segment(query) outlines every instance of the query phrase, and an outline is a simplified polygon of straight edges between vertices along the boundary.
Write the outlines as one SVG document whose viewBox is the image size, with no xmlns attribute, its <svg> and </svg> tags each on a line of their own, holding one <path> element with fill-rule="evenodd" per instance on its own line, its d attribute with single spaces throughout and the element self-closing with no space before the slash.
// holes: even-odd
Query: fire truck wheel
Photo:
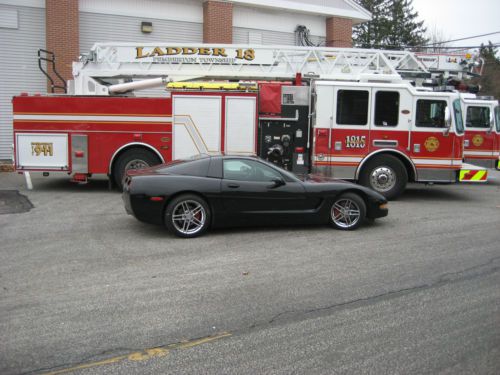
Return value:
<svg viewBox="0 0 500 375">
<path fill-rule="evenodd" d="M 158 157 L 148 150 L 135 148 L 137 149 L 131 149 L 127 151 L 120 155 L 116 161 L 112 172 L 114 181 L 117 187 L 121 190 L 123 185 L 123 180 L 125 176 L 125 171 L 133 169 L 140 169 L 159 164 L 161 162 Z"/>
<path fill-rule="evenodd" d="M 169 231 L 179 237 L 190 238 L 199 236 L 207 230 L 210 222 L 210 210 L 208 204 L 199 196 L 191 194 L 184 194 L 173 199 L 168 205 L 165 211 L 165 225 Z"/>
<path fill-rule="evenodd" d="M 336 198 L 331 208 L 330 219 L 331 223 L 336 229 L 347 230 L 353 230 L 358 228 L 363 222 L 366 216 L 366 205 L 362 197 L 354 193 L 345 193 Z"/>
<path fill-rule="evenodd" d="M 378 192 L 390 200 L 398 197 L 404 190 L 408 181 L 408 174 L 405 167 L 400 160 L 393 156 L 389 155 L 375 157 L 366 164 L 361 173 L 359 181 L 360 184 L 368 187 Z"/>
</svg>

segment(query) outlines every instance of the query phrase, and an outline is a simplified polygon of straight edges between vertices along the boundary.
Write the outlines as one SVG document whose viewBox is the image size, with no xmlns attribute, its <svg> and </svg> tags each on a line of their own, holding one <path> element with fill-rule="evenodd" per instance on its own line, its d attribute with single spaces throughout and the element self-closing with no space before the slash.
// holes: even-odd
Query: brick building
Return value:
<svg viewBox="0 0 500 375">
<path fill-rule="evenodd" d="M 343 47 L 352 47 L 352 25 L 370 20 L 370 13 L 350 0 L 138 0 L 0 0 L 0 96 L 0 160 L 11 160 L 12 131 L 11 98 L 21 92 L 46 92 L 47 82 L 37 65 L 37 52 L 40 47 L 55 52 L 57 59 L 57 67 L 65 79 L 71 79 L 71 66 L 81 53 L 88 52 L 95 42 L 128 42 L 195 43 L 301 45 L 301 40 L 296 31 L 298 26 L 304 26 L 309 32 L 309 40 L 316 45 Z"/>
</svg>

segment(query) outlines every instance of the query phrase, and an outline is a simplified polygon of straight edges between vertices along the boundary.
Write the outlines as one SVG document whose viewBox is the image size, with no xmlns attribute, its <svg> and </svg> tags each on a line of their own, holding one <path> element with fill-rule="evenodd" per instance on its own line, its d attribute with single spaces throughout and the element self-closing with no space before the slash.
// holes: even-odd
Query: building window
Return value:
<svg viewBox="0 0 500 375">
<path fill-rule="evenodd" d="M 375 126 L 397 126 L 399 121 L 399 103 L 400 95 L 398 92 L 382 91 L 377 91 L 375 98 Z"/>
<path fill-rule="evenodd" d="M 467 108 L 466 127 L 483 128 L 490 128 L 490 109 L 487 107 L 482 107 L 470 106 Z"/>
<path fill-rule="evenodd" d="M 419 127 L 446 128 L 445 119 L 445 115 L 447 104 L 447 102 L 442 100 L 417 100 L 416 122 L 416 126 Z"/>
<path fill-rule="evenodd" d="M 340 125 L 367 125 L 368 119 L 368 105 L 369 95 L 368 91 L 360 90 L 339 90 L 337 94 L 337 109 L 336 122 Z"/>
</svg>

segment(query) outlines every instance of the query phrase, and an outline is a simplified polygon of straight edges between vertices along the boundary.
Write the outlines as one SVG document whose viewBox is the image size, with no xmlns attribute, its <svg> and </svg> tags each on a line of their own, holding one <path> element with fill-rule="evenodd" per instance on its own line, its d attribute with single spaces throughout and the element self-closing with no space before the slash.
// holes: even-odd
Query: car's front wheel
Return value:
<svg viewBox="0 0 500 375">
<path fill-rule="evenodd" d="M 353 230 L 358 228 L 362 224 L 366 217 L 366 205 L 362 197 L 357 194 L 349 192 L 341 195 L 337 197 L 332 205 L 330 213 L 330 219 L 331 223 L 335 228 L 343 230 Z"/>
<path fill-rule="evenodd" d="M 199 196 L 191 194 L 186 194 L 174 198 L 168 205 L 165 212 L 165 224 L 168 230 L 179 237 L 190 238 L 199 236 L 207 230 L 210 222 L 210 210 L 208 204 Z"/>
</svg>

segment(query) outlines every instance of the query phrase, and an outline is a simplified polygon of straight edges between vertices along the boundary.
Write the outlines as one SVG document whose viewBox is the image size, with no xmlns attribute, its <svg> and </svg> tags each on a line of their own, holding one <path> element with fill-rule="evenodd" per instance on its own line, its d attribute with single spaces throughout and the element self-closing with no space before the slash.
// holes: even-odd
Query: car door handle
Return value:
<svg viewBox="0 0 500 375">
<path fill-rule="evenodd" d="M 239 185 L 240 184 L 230 183 L 226 185 L 230 188 L 238 188 L 241 186 Z"/>
</svg>

